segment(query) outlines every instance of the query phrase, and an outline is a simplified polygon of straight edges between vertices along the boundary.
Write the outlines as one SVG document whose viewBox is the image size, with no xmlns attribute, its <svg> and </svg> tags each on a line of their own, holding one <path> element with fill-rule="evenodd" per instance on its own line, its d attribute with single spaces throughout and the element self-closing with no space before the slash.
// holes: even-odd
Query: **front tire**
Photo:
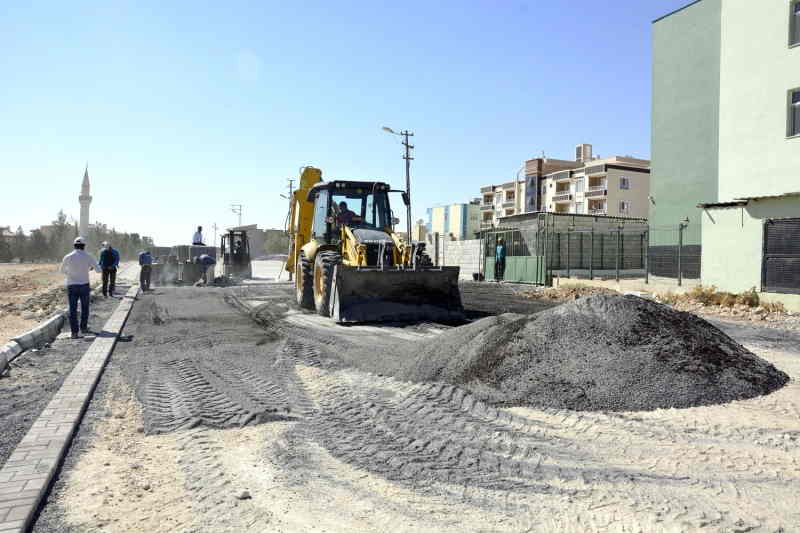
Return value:
<svg viewBox="0 0 800 533">
<path fill-rule="evenodd" d="M 314 285 L 314 305 L 318 314 L 325 317 L 330 317 L 330 301 L 333 277 L 335 266 L 340 263 L 341 257 L 338 253 L 331 251 L 322 251 L 317 254 L 315 262 L 313 279 Z"/>
<path fill-rule="evenodd" d="M 298 257 L 295 270 L 295 281 L 296 297 L 297 303 L 301 308 L 310 309 L 314 309 L 313 278 L 312 265 L 305 257 L 305 255 L 301 252 Z"/>
</svg>

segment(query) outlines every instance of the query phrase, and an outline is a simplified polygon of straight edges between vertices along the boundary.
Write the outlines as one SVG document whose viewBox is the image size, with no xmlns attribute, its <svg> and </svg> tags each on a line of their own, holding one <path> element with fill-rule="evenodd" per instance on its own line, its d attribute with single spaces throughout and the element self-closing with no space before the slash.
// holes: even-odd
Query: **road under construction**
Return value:
<svg viewBox="0 0 800 533">
<path fill-rule="evenodd" d="M 462 283 L 463 320 L 372 323 L 343 326 L 297 304 L 295 284 L 268 282 L 225 287 L 162 287 L 137 299 L 125 330 L 131 341 L 118 344 L 34 531 L 344 531 L 528 531 L 789 530 L 800 521 L 795 495 L 800 476 L 800 385 L 800 341 L 790 333 L 707 321 L 634 296 L 592 297 L 560 305 L 524 298 L 511 284 Z"/>
</svg>

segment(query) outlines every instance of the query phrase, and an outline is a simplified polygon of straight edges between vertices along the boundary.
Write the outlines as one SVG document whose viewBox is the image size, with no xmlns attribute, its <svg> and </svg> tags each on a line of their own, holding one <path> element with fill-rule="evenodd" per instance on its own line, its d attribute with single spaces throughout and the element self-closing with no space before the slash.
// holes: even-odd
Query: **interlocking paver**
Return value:
<svg viewBox="0 0 800 533">
<path fill-rule="evenodd" d="M 96 338 L 47 406 L 0 470 L 0 533 L 21 532 L 27 528 L 46 492 L 86 407 L 104 366 L 131 309 L 138 289 L 134 287 L 128 291 L 128 297 L 119 305 L 105 325 L 103 333 L 110 336 Z"/>
</svg>

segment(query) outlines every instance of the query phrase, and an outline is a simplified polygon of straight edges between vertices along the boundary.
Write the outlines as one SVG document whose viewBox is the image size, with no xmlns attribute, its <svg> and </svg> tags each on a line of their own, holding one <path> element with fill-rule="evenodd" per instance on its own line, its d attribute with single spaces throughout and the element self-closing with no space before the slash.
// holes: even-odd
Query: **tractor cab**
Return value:
<svg viewBox="0 0 800 533">
<path fill-rule="evenodd" d="M 251 254 L 247 232 L 243 230 L 230 230 L 221 237 L 221 251 L 223 259 L 223 273 L 224 277 L 229 278 L 250 279 L 252 277 Z"/>
<path fill-rule="evenodd" d="M 342 228 L 347 227 L 353 231 L 366 230 L 375 237 L 378 232 L 386 234 L 387 239 L 397 221 L 393 216 L 389 200 L 390 185 L 378 182 L 342 181 L 338 180 L 318 184 L 309 191 L 308 201 L 314 202 L 314 216 L 312 226 L 312 234 L 315 240 L 326 243 L 335 243 L 340 240 Z"/>
</svg>

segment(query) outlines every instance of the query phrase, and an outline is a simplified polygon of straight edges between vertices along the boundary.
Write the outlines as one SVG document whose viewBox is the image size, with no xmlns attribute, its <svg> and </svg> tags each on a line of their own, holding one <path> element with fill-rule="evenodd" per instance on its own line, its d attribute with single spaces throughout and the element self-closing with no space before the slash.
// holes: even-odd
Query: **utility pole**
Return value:
<svg viewBox="0 0 800 533">
<path fill-rule="evenodd" d="M 242 204 L 231 204 L 231 210 L 234 214 L 238 214 L 238 218 L 239 224 L 237 225 L 241 226 L 242 224 L 242 214 L 243 208 Z"/>
<path fill-rule="evenodd" d="M 394 132 L 390 127 L 382 127 L 383 130 L 389 133 L 403 137 L 402 143 L 405 148 L 405 153 L 403 157 L 406 163 L 406 185 L 407 207 L 407 228 L 408 242 L 410 245 L 412 238 L 411 202 L 410 179 L 410 161 L 414 159 L 411 155 L 411 151 L 415 147 L 409 143 L 409 137 L 414 136 L 414 133 L 405 130 L 399 133 Z"/>
<path fill-rule="evenodd" d="M 292 257 L 292 251 L 294 247 L 294 234 L 288 231 L 294 221 L 288 219 L 292 215 L 293 201 L 293 179 L 289 177 L 288 182 L 288 193 L 286 197 L 289 202 L 289 211 L 287 216 L 287 224 L 285 229 L 289 237 L 289 246 L 288 257 Z M 289 281 L 292 281 L 292 272 L 289 272 Z"/>
<path fill-rule="evenodd" d="M 215 222 L 212 227 L 214 231 L 214 235 L 213 246 L 216 246 L 217 238 L 217 234 L 218 226 Z"/>
</svg>

